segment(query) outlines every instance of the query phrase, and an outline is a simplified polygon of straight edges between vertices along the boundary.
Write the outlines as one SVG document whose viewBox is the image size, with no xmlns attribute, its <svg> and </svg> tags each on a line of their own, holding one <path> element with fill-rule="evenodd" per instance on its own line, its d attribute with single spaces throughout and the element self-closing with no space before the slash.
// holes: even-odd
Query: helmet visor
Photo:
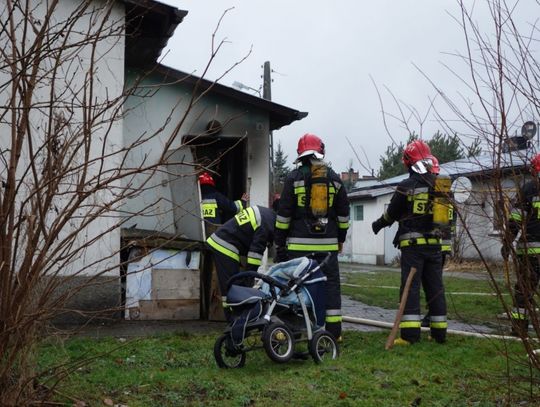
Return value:
<svg viewBox="0 0 540 407">
<path fill-rule="evenodd" d="M 317 159 L 321 159 L 324 158 L 324 155 L 314 150 L 307 150 L 298 155 L 297 160 L 296 158 L 295 162 L 298 162 L 300 158 L 311 155 L 314 155 Z"/>
</svg>

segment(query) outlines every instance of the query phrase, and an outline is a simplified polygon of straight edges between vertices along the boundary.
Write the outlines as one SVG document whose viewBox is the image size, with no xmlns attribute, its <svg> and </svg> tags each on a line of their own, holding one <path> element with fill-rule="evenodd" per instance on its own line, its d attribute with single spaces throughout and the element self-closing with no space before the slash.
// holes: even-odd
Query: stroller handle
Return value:
<svg viewBox="0 0 540 407">
<path fill-rule="evenodd" d="M 245 272 L 241 272 L 234 275 L 227 281 L 227 289 L 229 289 L 236 280 L 247 278 L 251 277 L 260 279 L 267 283 L 271 286 L 279 287 L 281 290 L 288 289 L 288 285 L 284 284 L 270 276 L 253 271 L 247 271 Z"/>
</svg>

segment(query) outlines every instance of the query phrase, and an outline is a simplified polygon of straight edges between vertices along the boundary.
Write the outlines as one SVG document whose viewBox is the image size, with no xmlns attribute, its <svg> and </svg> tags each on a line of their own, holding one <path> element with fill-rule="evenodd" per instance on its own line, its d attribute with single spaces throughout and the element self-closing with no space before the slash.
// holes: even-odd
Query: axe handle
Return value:
<svg viewBox="0 0 540 407">
<path fill-rule="evenodd" d="M 404 310 L 407 300 L 411 284 L 415 274 L 416 274 L 416 268 L 412 267 L 407 278 L 401 298 L 398 311 L 395 318 L 394 324 L 388 337 L 385 345 L 385 349 L 388 350 L 392 348 L 393 344 L 398 332 L 399 326 Z"/>
</svg>

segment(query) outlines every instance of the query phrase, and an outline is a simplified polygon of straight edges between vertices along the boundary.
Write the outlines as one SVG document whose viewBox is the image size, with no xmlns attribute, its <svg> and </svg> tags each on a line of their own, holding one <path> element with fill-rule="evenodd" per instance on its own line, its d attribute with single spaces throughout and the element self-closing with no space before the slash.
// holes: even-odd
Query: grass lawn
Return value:
<svg viewBox="0 0 540 407">
<path fill-rule="evenodd" d="M 491 282 L 486 280 L 478 280 L 455 277 L 444 276 L 447 305 L 449 318 L 464 322 L 485 325 L 499 325 L 500 321 L 495 317 L 505 311 L 499 300 L 495 295 L 484 295 L 494 293 Z M 364 303 L 389 309 L 397 309 L 399 298 L 400 272 L 377 271 L 375 272 L 341 273 L 345 283 L 342 287 L 342 293 Z M 499 284 L 504 294 L 503 297 L 511 308 L 511 297 L 508 290 L 500 280 Z M 424 300 L 422 311 L 426 309 Z M 423 301 L 423 291 L 421 297 Z"/>
<path fill-rule="evenodd" d="M 65 363 L 67 366 L 83 356 L 90 356 L 96 359 L 77 368 L 57 388 L 57 400 L 71 406 L 78 400 L 84 401 L 86 406 L 121 405 L 134 406 L 274 406 L 279 405 L 302 406 L 461 406 L 538 405 L 530 398 L 531 390 L 526 379 L 530 373 L 522 346 L 519 342 L 471 338 L 451 336 L 448 343 L 441 345 L 427 340 L 425 336 L 421 342 L 412 346 L 397 347 L 385 352 L 384 345 L 388 332 L 366 333 L 347 331 L 340 358 L 317 366 L 312 360 L 294 360 L 284 364 L 276 364 L 270 360 L 262 349 L 248 353 L 245 367 L 241 369 L 220 369 L 216 367 L 212 351 L 214 342 L 219 333 L 208 335 L 170 334 L 124 342 L 114 338 L 96 339 L 73 338 L 64 342 L 51 340 L 39 348 L 39 365 L 45 372 L 42 382 L 53 372 L 52 366 Z M 532 387 L 537 392 L 537 385 Z"/>
</svg>

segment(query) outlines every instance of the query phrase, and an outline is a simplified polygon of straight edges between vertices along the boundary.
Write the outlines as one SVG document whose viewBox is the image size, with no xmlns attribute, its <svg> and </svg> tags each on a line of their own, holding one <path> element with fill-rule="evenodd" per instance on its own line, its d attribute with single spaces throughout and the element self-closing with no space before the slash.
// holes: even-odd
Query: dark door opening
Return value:
<svg viewBox="0 0 540 407">
<path fill-rule="evenodd" d="M 184 136 L 184 143 L 191 147 L 196 163 L 212 171 L 212 174 L 216 183 L 216 189 L 232 200 L 239 199 L 246 190 L 247 168 L 246 170 L 247 156 L 247 146 L 246 139 L 218 137 L 214 136 Z"/>
</svg>

